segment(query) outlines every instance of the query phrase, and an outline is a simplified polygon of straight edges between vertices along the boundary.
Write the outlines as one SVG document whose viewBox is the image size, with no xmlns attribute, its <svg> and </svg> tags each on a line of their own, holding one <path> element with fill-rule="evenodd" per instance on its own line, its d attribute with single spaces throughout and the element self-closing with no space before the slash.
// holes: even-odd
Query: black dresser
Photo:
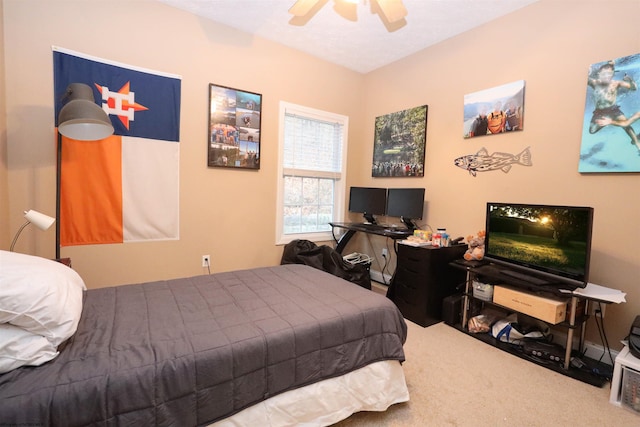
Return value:
<svg viewBox="0 0 640 427">
<path fill-rule="evenodd" d="M 442 321 L 442 306 L 444 297 L 463 292 L 466 279 L 466 272 L 449 266 L 450 262 L 462 258 L 467 249 L 467 245 L 461 245 L 439 248 L 433 248 L 429 246 L 417 247 L 399 244 L 398 248 L 396 269 L 387 294 L 394 302 L 400 310 L 405 318 L 422 326 L 428 326 Z"/>
</svg>

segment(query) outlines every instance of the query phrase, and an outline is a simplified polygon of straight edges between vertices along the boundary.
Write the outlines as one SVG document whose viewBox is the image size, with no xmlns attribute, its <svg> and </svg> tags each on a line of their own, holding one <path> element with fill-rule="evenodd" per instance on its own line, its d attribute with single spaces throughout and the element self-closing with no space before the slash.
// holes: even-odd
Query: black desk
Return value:
<svg viewBox="0 0 640 427">
<path fill-rule="evenodd" d="M 360 232 L 378 235 L 390 238 L 394 240 L 405 239 L 413 234 L 413 231 L 406 228 L 402 228 L 387 226 L 373 224 L 355 223 L 329 223 L 332 227 L 333 240 L 337 243 L 335 250 L 341 254 L 347 244 L 356 232 Z M 335 228 L 341 228 L 347 230 L 339 239 L 337 239 L 334 232 Z"/>
</svg>

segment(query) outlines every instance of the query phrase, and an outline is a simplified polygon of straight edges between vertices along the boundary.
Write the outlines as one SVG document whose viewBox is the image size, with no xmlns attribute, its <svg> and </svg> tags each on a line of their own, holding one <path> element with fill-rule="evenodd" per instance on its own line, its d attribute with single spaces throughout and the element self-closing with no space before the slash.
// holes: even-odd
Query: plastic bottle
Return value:
<svg viewBox="0 0 640 427">
<path fill-rule="evenodd" d="M 447 241 L 448 243 L 448 235 L 446 232 L 446 228 L 438 228 L 436 233 L 438 236 L 438 242 L 437 246 L 439 247 L 443 247 L 448 246 Z"/>
<path fill-rule="evenodd" d="M 440 247 L 441 240 L 441 236 L 439 228 L 432 236 L 432 247 Z"/>
</svg>

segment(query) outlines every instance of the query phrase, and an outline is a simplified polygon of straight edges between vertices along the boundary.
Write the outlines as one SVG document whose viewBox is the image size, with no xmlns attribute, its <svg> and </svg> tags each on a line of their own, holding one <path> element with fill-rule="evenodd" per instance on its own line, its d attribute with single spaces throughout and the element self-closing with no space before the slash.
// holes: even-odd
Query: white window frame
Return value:
<svg viewBox="0 0 640 427">
<path fill-rule="evenodd" d="M 313 119 L 330 122 L 337 122 L 342 124 L 342 134 L 341 172 L 337 174 L 329 174 L 325 172 L 315 171 L 293 170 L 299 176 L 308 176 L 325 178 L 329 177 L 335 179 L 334 191 L 333 222 L 340 222 L 344 215 L 344 202 L 346 187 L 346 180 L 348 120 L 347 116 L 281 101 L 279 113 L 279 131 L 278 170 L 276 206 L 276 245 L 284 245 L 297 239 L 319 242 L 334 240 L 332 231 L 306 233 L 284 234 L 284 178 L 285 172 L 291 172 L 292 170 L 285 171 L 284 164 L 284 130 L 286 113 L 295 114 Z"/>
</svg>

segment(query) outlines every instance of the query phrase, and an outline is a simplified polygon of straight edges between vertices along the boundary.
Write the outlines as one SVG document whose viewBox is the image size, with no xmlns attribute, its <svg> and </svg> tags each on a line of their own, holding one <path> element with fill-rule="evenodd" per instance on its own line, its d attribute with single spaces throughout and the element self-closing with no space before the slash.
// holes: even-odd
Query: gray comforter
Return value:
<svg viewBox="0 0 640 427">
<path fill-rule="evenodd" d="M 343 374 L 373 362 L 387 359 L 404 360 L 402 345 L 406 338 L 406 324 L 394 304 L 385 297 L 319 270 L 302 265 L 277 266 L 87 291 L 82 317 L 77 332 L 63 347 L 58 358 L 39 367 L 23 367 L 0 376 L 0 425 L 165 425 L 190 426 L 206 424 L 223 418 L 279 393 Z"/>
</svg>

